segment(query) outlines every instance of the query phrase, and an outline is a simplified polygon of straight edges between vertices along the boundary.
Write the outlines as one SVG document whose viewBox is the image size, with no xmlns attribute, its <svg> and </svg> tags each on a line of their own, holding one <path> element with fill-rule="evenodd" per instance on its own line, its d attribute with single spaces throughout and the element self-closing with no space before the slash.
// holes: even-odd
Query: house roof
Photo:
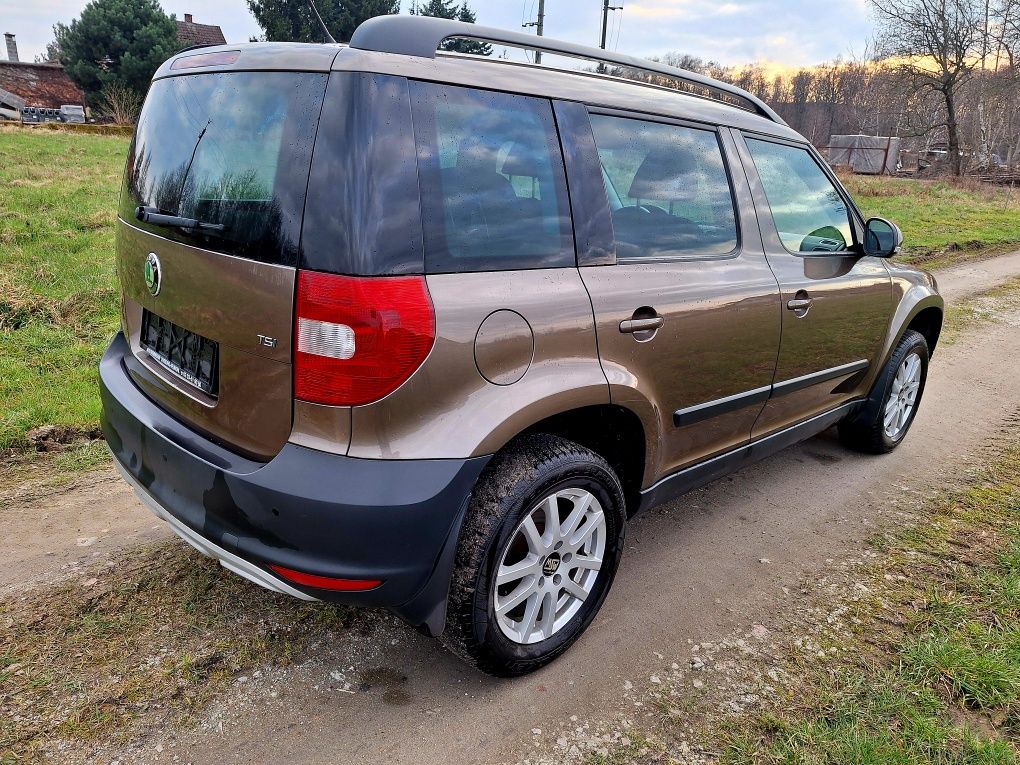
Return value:
<svg viewBox="0 0 1020 765">
<path fill-rule="evenodd" d="M 178 41 L 184 46 L 209 45 L 221 45 L 226 43 L 221 27 L 217 25 L 202 24 L 186 20 L 176 20 Z"/>
<path fill-rule="evenodd" d="M 49 108 L 58 108 L 62 105 L 69 104 L 84 105 L 84 96 L 59 64 L 0 61 L 0 89 L 23 100 L 25 106 L 35 106 Z"/>
</svg>

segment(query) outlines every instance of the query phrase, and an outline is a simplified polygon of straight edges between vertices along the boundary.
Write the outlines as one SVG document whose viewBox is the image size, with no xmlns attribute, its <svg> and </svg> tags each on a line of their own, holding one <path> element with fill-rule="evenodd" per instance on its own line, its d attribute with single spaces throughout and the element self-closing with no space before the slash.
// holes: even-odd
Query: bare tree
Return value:
<svg viewBox="0 0 1020 765">
<path fill-rule="evenodd" d="M 101 90 L 99 108 L 102 115 L 110 118 L 116 125 L 126 125 L 134 123 L 139 113 L 142 101 L 142 96 L 132 89 L 118 83 L 111 83 Z"/>
<path fill-rule="evenodd" d="M 879 54 L 896 61 L 896 66 L 916 90 L 930 89 L 938 93 L 945 103 L 944 126 L 946 130 L 949 160 L 954 175 L 962 175 L 962 166 L 958 100 L 959 93 L 979 62 L 984 48 L 984 0 L 870 0 L 883 27 L 878 40 Z"/>
</svg>

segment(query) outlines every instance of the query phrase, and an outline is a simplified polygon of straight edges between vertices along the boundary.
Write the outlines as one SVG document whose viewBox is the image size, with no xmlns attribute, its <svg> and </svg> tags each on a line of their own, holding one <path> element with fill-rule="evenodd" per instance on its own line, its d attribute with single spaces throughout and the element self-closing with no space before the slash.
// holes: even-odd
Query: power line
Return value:
<svg viewBox="0 0 1020 765">
<path fill-rule="evenodd" d="M 536 27 L 536 33 L 539 37 L 543 36 L 544 32 L 545 0 L 538 0 L 538 7 L 537 20 L 533 22 L 522 23 L 522 27 L 527 28 L 532 26 Z M 535 50 L 535 64 L 541 63 L 541 56 L 542 54 L 540 50 Z"/>
<path fill-rule="evenodd" d="M 610 6 L 610 0 L 603 0 L 600 49 L 606 50 L 608 14 L 610 10 L 621 10 L 623 6 Z"/>
</svg>

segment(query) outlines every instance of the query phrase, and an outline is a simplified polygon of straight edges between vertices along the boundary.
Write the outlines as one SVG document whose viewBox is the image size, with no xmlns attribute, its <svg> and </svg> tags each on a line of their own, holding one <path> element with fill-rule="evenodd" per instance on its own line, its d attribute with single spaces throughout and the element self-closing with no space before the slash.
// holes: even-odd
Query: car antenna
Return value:
<svg viewBox="0 0 1020 765">
<path fill-rule="evenodd" d="M 308 0 L 308 3 L 320 25 L 322 28 L 329 43 L 336 44 L 337 41 L 332 36 L 324 22 L 315 5 L 314 0 Z"/>
</svg>

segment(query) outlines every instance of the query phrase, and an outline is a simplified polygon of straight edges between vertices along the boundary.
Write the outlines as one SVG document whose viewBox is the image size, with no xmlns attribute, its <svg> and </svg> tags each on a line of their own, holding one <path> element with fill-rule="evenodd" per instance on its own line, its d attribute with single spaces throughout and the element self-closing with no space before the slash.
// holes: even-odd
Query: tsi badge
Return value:
<svg viewBox="0 0 1020 765">
<path fill-rule="evenodd" d="M 150 293 L 154 296 L 158 295 L 161 285 L 161 271 L 159 258 L 154 252 L 150 252 L 147 257 L 144 264 L 144 281 Z"/>
</svg>

